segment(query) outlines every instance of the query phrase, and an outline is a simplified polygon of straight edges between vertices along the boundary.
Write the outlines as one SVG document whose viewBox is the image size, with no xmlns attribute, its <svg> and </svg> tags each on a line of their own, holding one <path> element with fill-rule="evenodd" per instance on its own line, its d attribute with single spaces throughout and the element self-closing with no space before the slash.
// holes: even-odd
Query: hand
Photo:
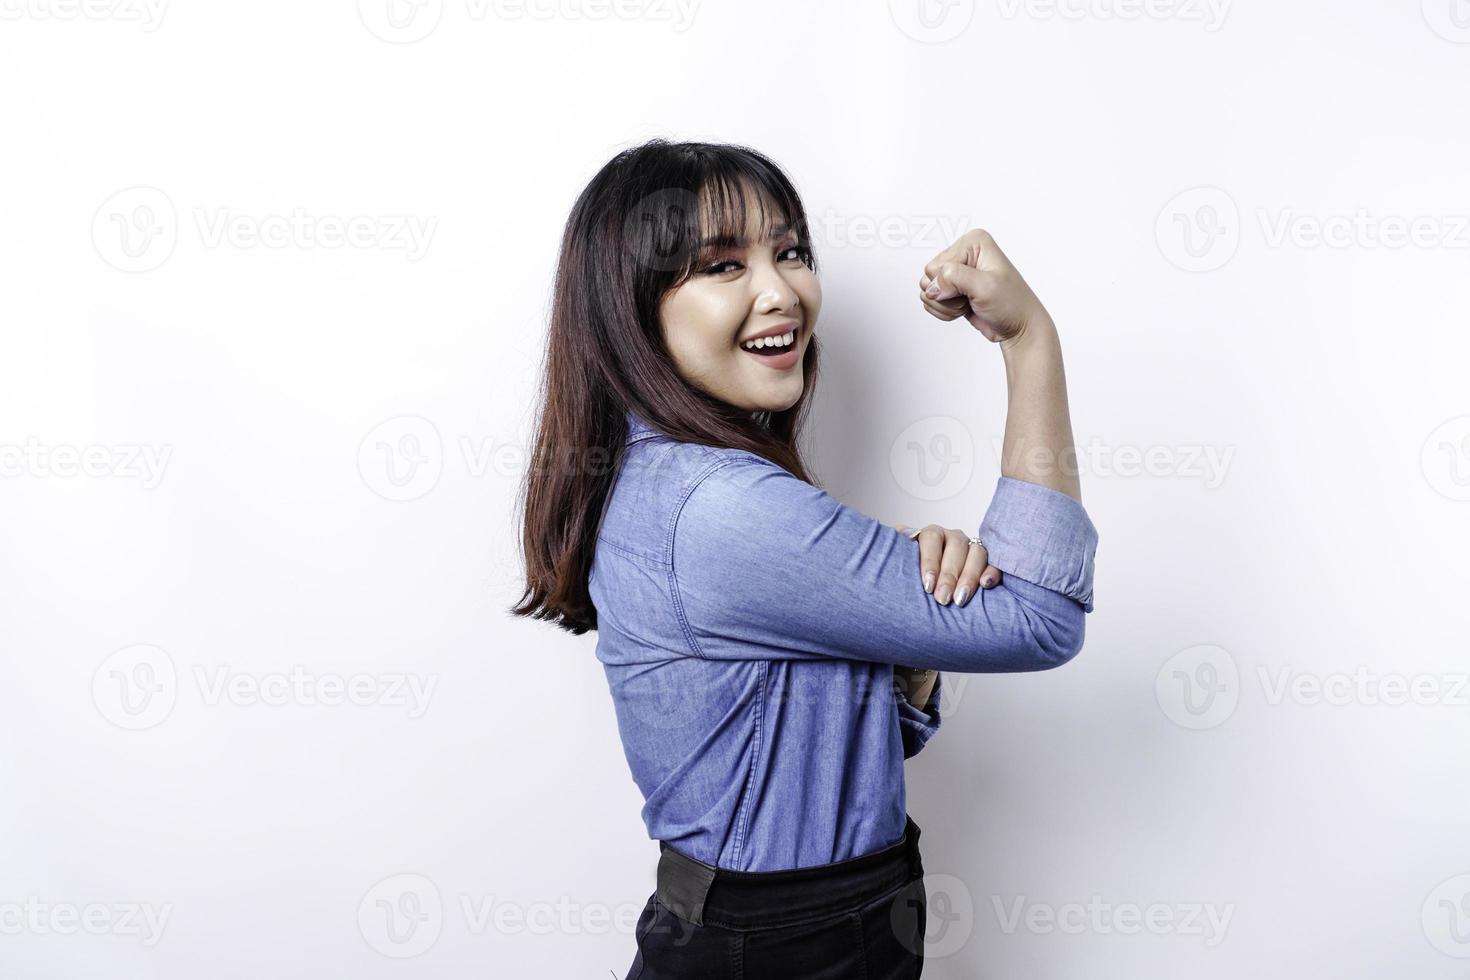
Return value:
<svg viewBox="0 0 1470 980">
<path fill-rule="evenodd" d="M 919 284 L 921 302 L 932 315 L 947 322 L 961 315 L 990 341 L 1001 343 L 1003 350 L 1019 342 L 1031 321 L 1049 317 L 1040 301 L 987 231 L 975 229 L 967 232 L 925 266 Z"/>
<path fill-rule="evenodd" d="M 925 591 L 932 594 L 943 605 L 947 605 L 953 594 L 957 605 L 964 606 L 976 592 L 977 587 L 992 588 L 1001 582 L 1001 570 L 988 563 L 988 550 L 982 545 L 972 544 L 964 530 L 931 524 L 921 529 L 911 529 L 899 524 L 897 529 L 912 539 L 918 539 L 920 550 L 920 573 Z"/>
</svg>

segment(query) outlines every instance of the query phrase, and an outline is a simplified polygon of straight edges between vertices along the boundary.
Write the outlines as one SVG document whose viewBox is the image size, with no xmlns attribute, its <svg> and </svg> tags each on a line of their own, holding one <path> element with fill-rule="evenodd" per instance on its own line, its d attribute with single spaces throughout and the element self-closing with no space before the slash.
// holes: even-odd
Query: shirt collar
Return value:
<svg viewBox="0 0 1470 980">
<path fill-rule="evenodd" d="M 626 440 L 630 442 L 642 438 L 650 437 L 658 434 L 642 417 L 632 410 L 626 411 L 627 427 Z"/>
</svg>

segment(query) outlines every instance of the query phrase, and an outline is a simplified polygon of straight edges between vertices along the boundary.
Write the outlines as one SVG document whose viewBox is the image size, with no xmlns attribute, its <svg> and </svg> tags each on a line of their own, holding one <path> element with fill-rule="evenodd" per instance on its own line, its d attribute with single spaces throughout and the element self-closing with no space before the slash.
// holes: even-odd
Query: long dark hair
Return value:
<svg viewBox="0 0 1470 980">
<path fill-rule="evenodd" d="M 556 273 L 533 449 L 519 498 L 525 589 L 512 614 L 548 620 L 577 635 L 598 627 L 587 584 L 601 513 L 626 447 L 626 411 L 634 411 L 652 427 L 675 441 L 750 450 L 812 483 L 796 442 L 817 376 L 819 345 L 812 334 L 803 361 L 804 389 L 796 404 L 781 412 L 754 412 L 732 406 L 693 386 L 680 375 L 664 341 L 658 312 L 662 298 L 694 275 L 704 237 L 745 238 L 747 207 L 758 207 L 763 230 L 780 221 L 793 229 L 810 269 L 817 270 L 805 211 L 791 181 L 771 159 L 743 145 L 655 140 L 619 152 L 592 179 L 576 200 L 564 228 Z"/>
</svg>

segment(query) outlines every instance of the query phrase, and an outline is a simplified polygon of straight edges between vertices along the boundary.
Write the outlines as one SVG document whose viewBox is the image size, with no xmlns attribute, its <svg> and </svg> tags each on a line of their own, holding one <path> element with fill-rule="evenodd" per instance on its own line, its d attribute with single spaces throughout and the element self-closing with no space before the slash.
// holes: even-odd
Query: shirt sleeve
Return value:
<svg viewBox="0 0 1470 980">
<path fill-rule="evenodd" d="M 1092 576 L 1097 533 L 1081 504 L 1058 491 L 1002 477 L 980 528 L 993 564 L 1005 573 L 1000 586 L 979 590 L 966 606 L 941 605 L 921 587 L 918 543 L 754 453 L 735 451 L 719 459 L 695 479 L 675 517 L 670 542 L 670 581 L 676 614 L 692 655 L 714 660 L 840 658 L 970 673 L 1034 671 L 1057 667 L 1071 660 L 1083 646 L 1085 613 L 1092 610 Z"/>
<path fill-rule="evenodd" d="M 895 696 L 903 745 L 903 758 L 907 759 L 917 754 L 938 731 L 941 724 L 941 705 L 943 673 L 938 673 L 925 711 L 912 705 L 895 683 Z"/>
</svg>

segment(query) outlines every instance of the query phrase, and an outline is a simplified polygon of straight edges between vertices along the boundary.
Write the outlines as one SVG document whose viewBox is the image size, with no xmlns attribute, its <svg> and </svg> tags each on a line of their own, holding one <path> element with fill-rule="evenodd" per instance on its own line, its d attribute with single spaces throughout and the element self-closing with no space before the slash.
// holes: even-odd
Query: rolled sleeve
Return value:
<svg viewBox="0 0 1470 980">
<path fill-rule="evenodd" d="M 927 712 L 912 705 L 895 683 L 895 695 L 903 746 L 903 757 L 907 759 L 917 754 L 938 731 L 941 724 L 941 695 L 944 673 L 940 672 L 934 682 Z"/>
<path fill-rule="evenodd" d="M 1093 576 L 1098 533 L 1082 504 L 1066 494 L 1050 488 L 1007 477 L 1000 477 L 995 494 L 983 520 L 978 534 L 988 551 L 989 563 L 1007 574 L 1075 599 L 1088 614 L 1093 611 Z"/>
</svg>

